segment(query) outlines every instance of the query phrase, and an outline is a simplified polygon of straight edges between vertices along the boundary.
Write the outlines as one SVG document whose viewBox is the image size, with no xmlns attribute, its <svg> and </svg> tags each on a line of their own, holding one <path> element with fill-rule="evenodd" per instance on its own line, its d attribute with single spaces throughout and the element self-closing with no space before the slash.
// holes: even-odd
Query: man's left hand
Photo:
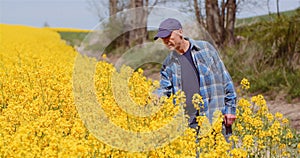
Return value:
<svg viewBox="0 0 300 158">
<path fill-rule="evenodd" d="M 237 117 L 233 114 L 224 114 L 224 118 L 225 126 L 231 126 L 234 122 L 236 118 Z"/>
</svg>

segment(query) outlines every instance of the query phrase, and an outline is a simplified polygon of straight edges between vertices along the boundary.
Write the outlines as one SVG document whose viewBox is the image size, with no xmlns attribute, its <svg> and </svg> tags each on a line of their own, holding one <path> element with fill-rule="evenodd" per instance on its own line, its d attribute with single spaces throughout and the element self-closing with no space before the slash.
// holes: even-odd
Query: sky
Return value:
<svg viewBox="0 0 300 158">
<path fill-rule="evenodd" d="M 14 24 L 27 25 L 37 27 L 43 27 L 46 22 L 50 27 L 74 28 L 83 29 L 93 29 L 97 24 L 99 20 L 96 14 L 92 11 L 90 6 L 86 0 L 0 0 L 0 23 L 10 24 Z M 251 7 L 247 6 L 243 7 L 237 15 L 238 18 L 248 17 L 266 14 L 268 14 L 268 10 L 265 4 L 259 6 Z M 280 11 L 292 10 L 300 7 L 300 0 L 279 0 L 280 4 Z M 271 12 L 276 12 L 276 0 L 270 0 L 270 4 L 269 4 Z M 107 7 L 103 5 L 103 9 L 107 9 Z M 106 0 L 97 0 L 103 2 Z"/>
</svg>

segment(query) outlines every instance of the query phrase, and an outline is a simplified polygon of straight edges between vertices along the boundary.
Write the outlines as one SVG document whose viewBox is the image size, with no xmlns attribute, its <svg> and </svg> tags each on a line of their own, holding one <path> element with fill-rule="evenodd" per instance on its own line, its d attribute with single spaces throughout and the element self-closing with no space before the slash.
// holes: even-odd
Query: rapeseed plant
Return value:
<svg viewBox="0 0 300 158">
<path fill-rule="evenodd" d="M 58 33 L 48 28 L 37 28 L 0 24 L 0 30 L 1 43 L 0 48 L 0 157 L 195 157 L 198 150 L 200 157 L 296 157 L 300 152 L 300 143 L 294 141 L 296 136 L 294 131 L 289 127 L 289 120 L 279 113 L 273 114 L 269 112 L 266 101 L 261 94 L 250 98 L 241 96 L 238 101 L 237 110 L 237 119 L 233 126 L 233 134 L 230 138 L 231 142 L 227 143 L 222 134 L 222 124 L 223 118 L 221 113 L 217 111 L 211 124 L 204 113 L 196 118 L 201 128 L 198 136 L 195 129 L 187 128 L 183 134 L 161 146 L 153 149 L 140 152 L 125 151 L 114 147 L 101 141 L 87 128 L 86 124 L 79 115 L 78 109 L 75 105 L 75 98 L 72 79 L 75 58 L 81 58 L 80 54 L 61 40 Z M 110 121 L 119 127 L 127 131 L 137 132 L 150 132 L 158 130 L 171 122 L 184 104 L 185 98 L 184 93 L 177 93 L 169 98 L 163 97 L 158 102 L 151 92 L 158 87 L 158 82 L 144 77 L 142 68 L 135 71 L 125 66 L 118 71 L 113 65 L 105 61 L 94 61 L 96 65 L 93 81 L 97 100 Z M 153 108 L 155 111 L 155 106 L 159 107 L 156 112 L 148 116 L 137 116 L 132 113 L 128 113 L 124 109 Z M 203 103 L 201 95 L 194 95 L 194 100 L 197 110 L 201 110 Z M 241 80 L 242 87 L 246 92 L 250 87 L 250 82 L 246 79 Z M 117 86 L 122 87 L 122 91 L 113 88 Z M 82 57 L 82 60 L 92 60 L 87 57 Z M 121 96 L 126 96 L 131 99 L 126 100 Z M 120 100 L 124 106 L 120 107 Z M 106 54 L 101 57 L 106 59 Z M 111 137 L 108 132 L 107 137 Z"/>
</svg>

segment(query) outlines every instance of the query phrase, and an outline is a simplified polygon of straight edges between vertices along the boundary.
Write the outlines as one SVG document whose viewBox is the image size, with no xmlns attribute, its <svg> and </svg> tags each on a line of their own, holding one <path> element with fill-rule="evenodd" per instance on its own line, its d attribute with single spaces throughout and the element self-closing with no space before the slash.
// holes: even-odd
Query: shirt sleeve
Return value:
<svg viewBox="0 0 300 158">
<path fill-rule="evenodd" d="M 224 102 L 225 104 L 224 108 L 222 109 L 222 113 L 225 114 L 236 114 L 236 94 L 233 82 L 230 75 L 225 66 L 223 62 L 219 56 L 217 51 L 213 46 L 209 44 L 209 48 L 215 53 L 213 53 L 217 59 L 218 63 L 217 63 L 220 70 L 222 74 L 223 83 L 225 94 Z"/>
<path fill-rule="evenodd" d="M 172 93 L 172 86 L 173 88 L 172 84 L 171 79 L 169 76 L 171 75 L 167 74 L 171 72 L 168 72 L 168 68 L 169 69 L 166 65 L 163 65 L 160 72 L 160 78 L 161 76 L 160 83 L 160 87 L 156 90 L 155 90 L 154 94 L 158 95 L 159 97 L 166 96 L 170 97 Z"/>
<path fill-rule="evenodd" d="M 233 83 L 230 76 L 229 76 L 228 72 L 224 72 L 223 74 L 225 81 L 224 80 L 225 92 L 225 99 L 224 97 L 225 101 L 224 100 L 225 104 L 225 107 L 223 111 L 223 114 L 234 114 L 235 116 L 236 112 L 236 94 L 235 92 Z M 226 69 L 225 71 L 227 71 Z"/>
</svg>

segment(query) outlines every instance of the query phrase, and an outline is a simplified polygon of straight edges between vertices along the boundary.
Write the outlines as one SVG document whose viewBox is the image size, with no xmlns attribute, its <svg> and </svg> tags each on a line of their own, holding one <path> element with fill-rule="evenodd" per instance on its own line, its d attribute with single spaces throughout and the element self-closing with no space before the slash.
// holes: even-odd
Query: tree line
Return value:
<svg viewBox="0 0 300 158">
<path fill-rule="evenodd" d="M 99 18 L 100 21 L 103 17 L 107 17 L 115 15 L 127 9 L 142 8 L 142 11 L 138 10 L 136 14 L 130 17 L 131 24 L 136 24 L 144 26 L 127 32 L 118 38 L 118 45 L 131 46 L 144 43 L 145 41 L 149 39 L 147 31 L 147 21 L 148 17 L 151 12 L 151 8 L 158 5 L 162 6 L 166 3 L 177 3 L 182 4 L 184 7 L 183 11 L 188 11 L 192 13 L 196 18 L 197 23 L 205 28 L 215 42 L 216 46 L 222 47 L 226 45 L 229 46 L 236 44 L 236 40 L 234 32 L 235 28 L 236 15 L 239 10 L 239 6 L 247 4 L 257 6 L 261 4 L 259 1 L 253 0 L 186 0 L 149 0 L 110 0 L 106 1 L 98 0 L 89 0 L 90 7 L 93 9 Z M 279 16 L 278 4 L 278 0 L 277 1 L 277 10 Z M 184 4 L 190 4 L 185 7 Z M 267 1 L 267 5 L 269 5 L 269 1 Z M 105 11 L 102 10 L 109 10 Z"/>
</svg>

